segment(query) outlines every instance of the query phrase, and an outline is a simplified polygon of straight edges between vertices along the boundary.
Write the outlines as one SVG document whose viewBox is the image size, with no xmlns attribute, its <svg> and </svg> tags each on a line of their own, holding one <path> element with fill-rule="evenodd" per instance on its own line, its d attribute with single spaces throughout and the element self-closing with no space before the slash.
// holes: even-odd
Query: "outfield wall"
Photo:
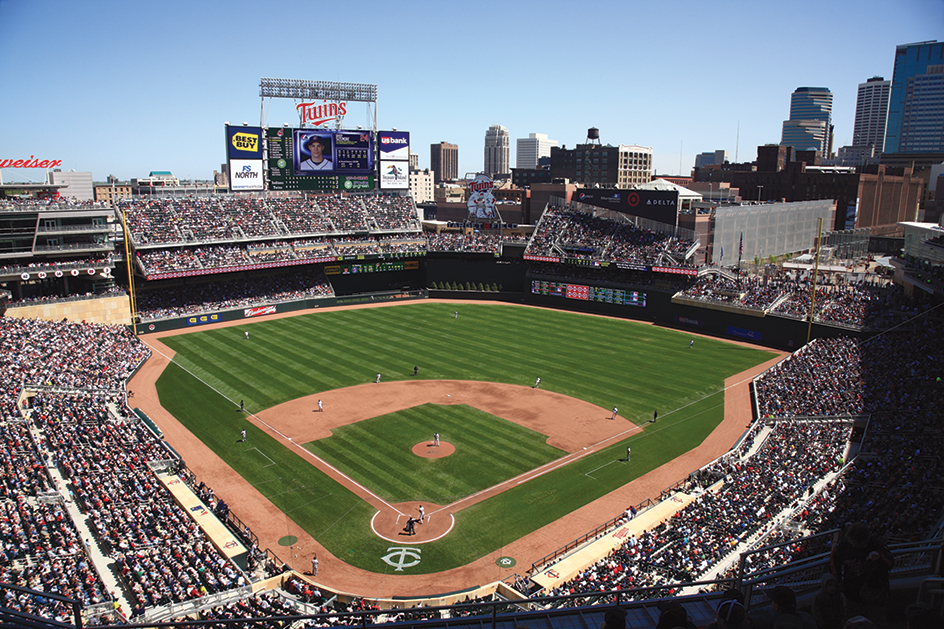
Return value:
<svg viewBox="0 0 944 629">
<path fill-rule="evenodd" d="M 656 290 L 639 288 L 640 292 L 646 292 L 646 306 L 639 307 L 581 301 L 557 296 L 525 295 L 523 301 L 532 305 L 646 321 L 664 326 L 725 339 L 742 341 L 792 352 L 806 344 L 809 325 L 803 321 L 777 315 L 758 316 L 756 311 L 737 312 L 673 303 L 671 293 Z M 845 336 L 863 336 L 861 331 L 843 327 L 813 323 L 810 338 Z"/>
<path fill-rule="evenodd" d="M 428 297 L 427 291 L 422 290 L 399 292 L 393 291 L 349 296 L 308 299 L 289 302 L 282 302 L 266 306 L 259 306 L 195 315 L 147 321 L 137 325 L 137 334 L 143 334 L 188 328 L 198 328 L 203 325 L 222 322 L 263 318 L 272 314 L 348 305 L 397 301 L 421 300 Z"/>
</svg>

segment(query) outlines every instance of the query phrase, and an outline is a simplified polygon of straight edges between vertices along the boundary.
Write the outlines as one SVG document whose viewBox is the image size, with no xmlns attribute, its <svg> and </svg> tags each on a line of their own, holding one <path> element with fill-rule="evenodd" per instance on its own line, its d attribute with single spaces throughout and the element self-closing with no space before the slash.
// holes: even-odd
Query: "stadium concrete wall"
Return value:
<svg viewBox="0 0 944 629">
<path fill-rule="evenodd" d="M 4 316 L 15 318 L 28 318 L 55 321 L 67 320 L 77 322 L 84 322 L 114 325 L 131 325 L 130 306 L 130 301 L 127 295 L 106 296 L 72 301 L 50 302 L 41 302 L 10 307 L 5 310 Z"/>
</svg>

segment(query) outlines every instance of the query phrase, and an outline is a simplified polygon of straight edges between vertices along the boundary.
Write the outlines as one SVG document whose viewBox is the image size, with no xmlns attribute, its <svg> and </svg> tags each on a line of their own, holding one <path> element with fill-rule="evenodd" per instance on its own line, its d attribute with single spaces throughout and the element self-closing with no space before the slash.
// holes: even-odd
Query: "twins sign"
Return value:
<svg viewBox="0 0 944 629">
<path fill-rule="evenodd" d="M 496 218 L 495 203 L 495 199 L 492 193 L 494 186 L 493 180 L 485 174 L 478 174 L 469 185 L 469 196 L 467 204 L 469 211 L 469 218 Z"/>
</svg>

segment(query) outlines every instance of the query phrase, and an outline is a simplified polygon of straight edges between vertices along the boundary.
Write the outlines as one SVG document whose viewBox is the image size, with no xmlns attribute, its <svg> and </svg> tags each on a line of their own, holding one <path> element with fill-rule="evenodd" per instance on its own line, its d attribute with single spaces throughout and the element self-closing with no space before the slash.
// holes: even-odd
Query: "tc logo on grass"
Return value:
<svg viewBox="0 0 944 629">
<path fill-rule="evenodd" d="M 391 547 L 387 549 L 388 554 L 382 557 L 382 560 L 389 565 L 395 567 L 395 571 L 403 571 L 404 568 L 414 566 L 420 564 L 420 559 L 421 549 L 417 548 L 401 547 Z"/>
</svg>

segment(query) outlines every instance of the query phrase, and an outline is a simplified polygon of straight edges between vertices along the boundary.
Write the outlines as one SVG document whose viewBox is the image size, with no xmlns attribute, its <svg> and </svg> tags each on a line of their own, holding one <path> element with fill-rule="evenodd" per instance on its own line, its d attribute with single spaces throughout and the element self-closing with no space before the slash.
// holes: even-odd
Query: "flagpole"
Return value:
<svg viewBox="0 0 944 629">
<path fill-rule="evenodd" d="M 741 272 L 740 274 L 743 249 L 743 232 L 740 233 L 739 249 L 739 253 L 737 269 L 738 284 L 739 289 L 741 285 Z"/>
</svg>

